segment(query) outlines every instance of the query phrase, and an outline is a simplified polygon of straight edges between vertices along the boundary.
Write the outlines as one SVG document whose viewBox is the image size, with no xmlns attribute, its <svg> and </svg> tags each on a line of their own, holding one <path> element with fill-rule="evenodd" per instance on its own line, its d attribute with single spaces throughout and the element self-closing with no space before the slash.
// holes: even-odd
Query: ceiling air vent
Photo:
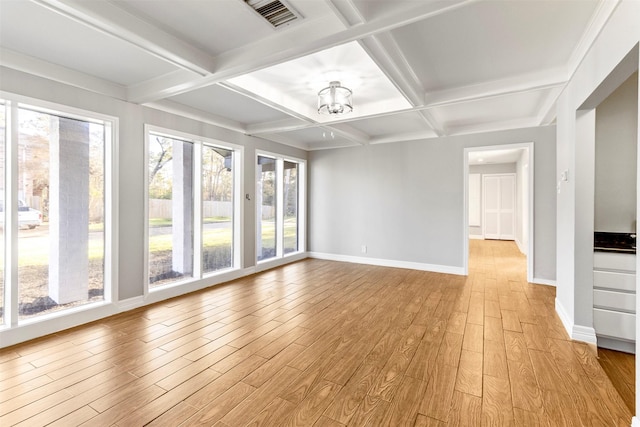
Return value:
<svg viewBox="0 0 640 427">
<path fill-rule="evenodd" d="M 278 28 L 298 19 L 302 17 L 301 16 L 281 0 L 244 0 L 251 8 L 270 23 L 273 27 Z"/>
</svg>

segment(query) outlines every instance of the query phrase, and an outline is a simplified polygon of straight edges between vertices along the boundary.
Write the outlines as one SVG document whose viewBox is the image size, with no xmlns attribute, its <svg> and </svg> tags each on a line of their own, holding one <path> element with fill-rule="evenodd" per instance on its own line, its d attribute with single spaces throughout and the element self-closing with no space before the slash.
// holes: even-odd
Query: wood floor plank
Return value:
<svg viewBox="0 0 640 427">
<path fill-rule="evenodd" d="M 426 328 L 422 326 L 418 326 L 414 325 L 408 329 L 402 340 L 401 344 L 391 356 L 376 380 L 368 394 L 375 397 L 379 397 L 389 402 L 391 401 L 396 390 L 400 384 L 401 380 L 413 357 L 425 332 Z"/>
<path fill-rule="evenodd" d="M 382 421 L 390 405 L 390 403 L 379 397 L 374 397 L 366 395 L 356 411 L 350 422 L 346 425 L 351 426 L 357 426 L 376 427 L 382 425 Z"/>
<path fill-rule="evenodd" d="M 486 341 L 484 346 L 483 369 L 483 374 L 492 376 L 497 378 L 508 379 L 509 377 L 505 348 L 503 343 L 495 341 Z"/>
<path fill-rule="evenodd" d="M 288 389 L 289 385 L 301 372 L 289 366 L 285 366 L 262 386 L 244 400 L 221 419 L 221 421 L 232 426 L 245 424 L 260 413 L 277 395 Z"/>
<path fill-rule="evenodd" d="M 184 421 L 182 425 L 186 426 L 207 425 L 212 425 L 218 421 L 250 395 L 257 389 L 242 382 L 237 382 L 225 391 L 215 397 L 212 396 L 196 413 Z"/>
<path fill-rule="evenodd" d="M 482 424 L 487 425 L 506 426 L 515 424 L 512 405 L 510 389 L 508 380 L 484 375 L 483 380 Z"/>
<path fill-rule="evenodd" d="M 483 354 L 467 350 L 463 350 L 461 356 L 456 379 L 455 390 L 467 394 L 473 395 L 478 397 L 482 397 L 483 367 Z"/>
<path fill-rule="evenodd" d="M 310 391 L 301 403 L 297 405 L 290 415 L 285 418 L 281 425 L 286 426 L 305 426 L 312 425 L 317 421 L 336 395 L 340 390 L 342 386 L 325 380 L 323 380 Z"/>
<path fill-rule="evenodd" d="M 513 406 L 531 412 L 542 412 L 542 394 L 537 382 L 533 369 L 529 361 L 522 362 L 509 360 L 508 364 Z"/>
<path fill-rule="evenodd" d="M 484 334 L 484 330 L 483 325 L 476 324 L 472 323 L 467 323 L 464 336 L 462 349 L 482 353 L 483 351 Z"/>
<path fill-rule="evenodd" d="M 398 426 L 408 426 L 413 424 L 417 416 L 421 401 L 426 389 L 427 383 L 421 380 L 404 376 L 396 394 L 383 419 L 381 425 Z"/>
<path fill-rule="evenodd" d="M 269 404 L 246 425 L 258 427 L 259 426 L 272 426 L 277 425 L 289 416 L 296 407 L 294 404 L 286 400 L 277 397 Z"/>
<path fill-rule="evenodd" d="M 481 426 L 482 416 L 482 398 L 477 396 L 464 393 L 456 390 L 453 397 L 452 404 L 448 419 L 448 426 Z"/>
<path fill-rule="evenodd" d="M 507 309 L 502 309 L 501 311 L 503 327 L 503 330 L 508 331 L 521 332 L 522 330 L 520 324 L 520 320 L 518 316 L 518 312 Z M 511 305 L 507 307 L 514 307 Z"/>
<path fill-rule="evenodd" d="M 453 366 L 445 364 L 437 364 L 434 369 L 433 373 L 427 385 L 427 388 L 421 403 L 419 410 L 420 414 L 446 422 L 448 418 L 449 413 L 453 396 L 457 372 L 457 368 Z"/>
<path fill-rule="evenodd" d="M 416 418 L 416 421 L 414 425 L 416 427 L 443 427 L 447 425 L 447 423 L 445 423 L 439 420 L 419 414 L 418 414 Z"/>
</svg>

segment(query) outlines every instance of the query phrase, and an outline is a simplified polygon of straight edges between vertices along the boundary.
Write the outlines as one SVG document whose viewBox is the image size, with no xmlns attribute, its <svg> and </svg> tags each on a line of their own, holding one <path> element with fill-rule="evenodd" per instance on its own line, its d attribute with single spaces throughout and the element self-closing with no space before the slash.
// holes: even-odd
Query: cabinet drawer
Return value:
<svg viewBox="0 0 640 427">
<path fill-rule="evenodd" d="M 604 271 L 594 271 L 594 287 L 599 288 L 613 289 L 636 292 L 636 278 L 635 274 Z"/>
<path fill-rule="evenodd" d="M 593 309 L 594 327 L 596 334 L 611 337 L 635 341 L 635 314 L 625 313 L 601 309 Z"/>
<path fill-rule="evenodd" d="M 618 270 L 635 272 L 636 268 L 635 254 L 612 253 L 608 252 L 594 252 L 594 269 Z"/>
<path fill-rule="evenodd" d="M 594 297 L 593 302 L 594 308 L 598 308 L 614 310 L 618 310 L 635 313 L 636 303 L 636 295 L 627 293 L 618 292 L 602 290 L 594 290 Z"/>
</svg>

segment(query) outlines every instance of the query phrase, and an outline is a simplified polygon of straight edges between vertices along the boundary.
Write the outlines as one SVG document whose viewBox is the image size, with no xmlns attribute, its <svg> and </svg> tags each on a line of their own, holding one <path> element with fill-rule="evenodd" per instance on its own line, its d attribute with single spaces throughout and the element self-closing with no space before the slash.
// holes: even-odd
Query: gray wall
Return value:
<svg viewBox="0 0 640 427">
<path fill-rule="evenodd" d="M 469 166 L 469 174 L 481 174 L 481 184 L 482 182 L 482 175 L 489 174 L 516 173 L 516 163 L 506 163 L 502 164 L 496 164 L 474 165 Z M 482 236 L 482 226 L 469 226 L 469 235 L 474 236 Z M 480 187 L 480 199 L 482 204 L 482 184 Z"/>
<path fill-rule="evenodd" d="M 10 69 L 1 68 L 0 90 L 117 117 L 119 121 L 119 138 L 117 162 L 118 172 L 118 201 L 119 239 L 117 266 L 119 287 L 117 296 L 120 301 L 143 295 L 145 284 L 143 269 L 144 258 L 144 201 L 145 197 L 144 174 L 147 169 L 144 163 L 144 125 L 149 124 L 244 146 L 244 162 L 243 169 L 244 193 L 249 193 L 251 200 L 242 199 L 244 214 L 243 257 L 242 268 L 255 266 L 255 151 L 259 149 L 306 160 L 307 153 L 301 150 L 246 135 L 168 113 L 111 98 Z"/>
<path fill-rule="evenodd" d="M 309 251 L 334 255 L 367 257 L 395 261 L 403 261 L 463 268 L 463 240 L 464 236 L 463 211 L 464 148 L 528 142 L 534 142 L 535 168 L 535 208 L 534 215 L 535 245 L 534 278 L 555 280 L 555 149 L 555 127 L 551 126 L 378 145 L 318 151 L 309 153 L 309 194 L 310 198 Z M 367 245 L 367 254 L 361 253 L 361 245 Z"/>
<path fill-rule="evenodd" d="M 596 108 L 595 147 L 595 215 L 594 222 L 596 231 L 625 232 L 635 232 L 636 212 L 636 183 L 638 107 L 637 95 L 638 91 L 638 72 L 634 74 Z"/>
</svg>

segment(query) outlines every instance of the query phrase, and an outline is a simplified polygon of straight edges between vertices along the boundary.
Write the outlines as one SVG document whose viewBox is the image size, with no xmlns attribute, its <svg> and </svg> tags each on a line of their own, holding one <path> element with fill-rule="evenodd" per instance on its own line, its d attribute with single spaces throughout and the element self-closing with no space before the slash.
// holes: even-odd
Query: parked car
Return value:
<svg viewBox="0 0 640 427">
<path fill-rule="evenodd" d="M 24 228 L 33 229 L 42 224 L 42 212 L 36 209 L 30 207 L 22 200 L 18 200 L 18 222 L 19 228 Z M 4 227 L 4 201 L 0 199 L 0 227 Z"/>
</svg>

